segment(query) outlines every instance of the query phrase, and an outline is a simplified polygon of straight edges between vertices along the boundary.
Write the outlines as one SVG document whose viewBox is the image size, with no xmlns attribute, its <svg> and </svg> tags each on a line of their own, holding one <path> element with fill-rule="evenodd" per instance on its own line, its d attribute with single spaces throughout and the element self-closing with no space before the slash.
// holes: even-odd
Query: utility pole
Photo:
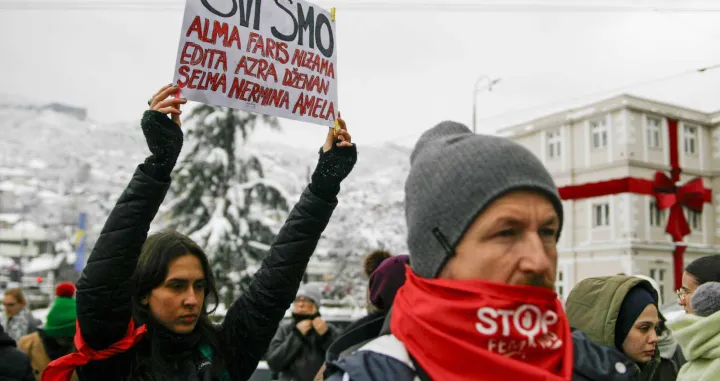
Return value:
<svg viewBox="0 0 720 381">
<path fill-rule="evenodd" d="M 484 79 L 488 82 L 486 86 L 487 90 L 491 92 L 493 85 L 497 84 L 502 78 L 492 78 L 486 75 L 482 75 L 476 79 L 473 89 L 473 108 L 472 119 L 473 133 L 476 133 L 476 129 L 477 109 L 476 107 L 477 103 L 477 94 L 480 89 L 478 87 Z"/>
</svg>

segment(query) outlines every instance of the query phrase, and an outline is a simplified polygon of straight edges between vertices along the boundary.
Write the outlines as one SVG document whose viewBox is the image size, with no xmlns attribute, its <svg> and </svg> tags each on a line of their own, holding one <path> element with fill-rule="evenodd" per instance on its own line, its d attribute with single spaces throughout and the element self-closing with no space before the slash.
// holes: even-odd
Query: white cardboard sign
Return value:
<svg viewBox="0 0 720 381">
<path fill-rule="evenodd" d="M 338 108 L 337 79 L 337 54 L 335 22 L 330 12 L 303 0 L 187 0 L 173 81 L 181 87 L 181 96 L 189 100 L 328 126 L 333 126 Z"/>
</svg>

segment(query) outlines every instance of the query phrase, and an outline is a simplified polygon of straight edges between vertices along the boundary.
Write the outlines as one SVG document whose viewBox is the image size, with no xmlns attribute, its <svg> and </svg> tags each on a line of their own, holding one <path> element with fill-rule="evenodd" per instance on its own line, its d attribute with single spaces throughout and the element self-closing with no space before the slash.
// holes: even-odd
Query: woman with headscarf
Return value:
<svg viewBox="0 0 720 381">
<path fill-rule="evenodd" d="M 662 313 L 658 313 L 662 324 L 659 325 L 659 340 L 657 347 L 660 354 L 660 363 L 652 381 L 675 381 L 679 372 L 681 367 L 686 363 L 686 359 L 680 346 L 675 338 L 671 329 L 665 324 L 666 320 Z M 643 275 L 636 274 L 634 276 L 648 281 L 659 295 L 658 306 L 663 306 L 663 298 L 660 292 L 659 284 L 653 278 Z"/>
<path fill-rule="evenodd" d="M 590 278 L 583 280 L 575 286 L 568 297 L 566 304 L 566 312 L 570 325 L 588 335 L 592 341 L 598 344 L 616 348 L 631 360 L 639 374 L 637 381 L 648 381 L 652 380 L 660 361 L 660 354 L 656 347 L 659 339 L 657 331 L 660 321 L 657 303 L 659 295 L 648 281 L 635 277 L 617 276 Z M 627 372 L 624 364 L 618 363 L 622 369 L 617 369 L 619 373 Z"/>
</svg>

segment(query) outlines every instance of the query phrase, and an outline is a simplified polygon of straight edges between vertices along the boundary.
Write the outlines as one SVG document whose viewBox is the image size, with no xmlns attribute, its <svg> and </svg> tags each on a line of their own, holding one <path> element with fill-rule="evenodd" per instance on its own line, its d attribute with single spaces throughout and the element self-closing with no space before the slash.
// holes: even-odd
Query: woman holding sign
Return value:
<svg viewBox="0 0 720 381">
<path fill-rule="evenodd" d="M 309 259 L 335 208 L 341 181 L 350 173 L 357 159 L 356 148 L 342 122 L 337 138 L 329 131 L 310 185 L 304 191 L 281 230 L 247 291 L 232 304 L 221 326 L 212 325 L 208 317 L 210 308 L 217 300 L 217 292 L 206 254 L 190 238 L 175 232 L 163 232 L 147 237 L 149 227 L 170 186 L 170 175 L 182 148 L 183 134 L 179 127 L 180 106 L 187 100 L 172 97 L 179 89 L 169 85 L 157 91 L 142 119 L 142 128 L 152 155 L 140 165 L 108 218 L 77 285 L 78 332 L 75 341 L 78 352 L 57 360 L 43 373 L 43 380 L 65 380 L 77 366 L 80 380 L 247 380 L 252 374 L 274 335 L 287 308 L 294 299 Z"/>
</svg>

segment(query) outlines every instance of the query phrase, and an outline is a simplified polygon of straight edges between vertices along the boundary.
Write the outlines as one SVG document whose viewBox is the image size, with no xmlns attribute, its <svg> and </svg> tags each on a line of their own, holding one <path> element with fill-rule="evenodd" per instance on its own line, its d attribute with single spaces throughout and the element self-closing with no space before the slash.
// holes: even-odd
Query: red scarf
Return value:
<svg viewBox="0 0 720 381">
<path fill-rule="evenodd" d="M 49 363 L 45 369 L 41 376 L 41 381 L 69 381 L 76 367 L 84 365 L 91 361 L 106 359 L 118 354 L 126 351 L 135 345 L 146 335 L 147 328 L 145 324 L 135 330 L 133 319 L 131 319 L 125 337 L 105 349 L 98 351 L 91 349 L 84 341 L 81 334 L 79 323 L 76 323 L 76 333 L 74 337 L 74 344 L 78 351 L 59 358 Z"/>
<path fill-rule="evenodd" d="M 570 327 L 559 299 L 554 291 L 540 287 L 508 285 L 478 280 L 423 279 L 418 276 L 407 266 L 405 283 L 399 290 L 394 301 L 391 318 L 391 331 L 406 347 L 409 353 L 433 380 L 440 381 L 488 380 L 557 381 L 572 380 L 573 351 Z"/>
</svg>

